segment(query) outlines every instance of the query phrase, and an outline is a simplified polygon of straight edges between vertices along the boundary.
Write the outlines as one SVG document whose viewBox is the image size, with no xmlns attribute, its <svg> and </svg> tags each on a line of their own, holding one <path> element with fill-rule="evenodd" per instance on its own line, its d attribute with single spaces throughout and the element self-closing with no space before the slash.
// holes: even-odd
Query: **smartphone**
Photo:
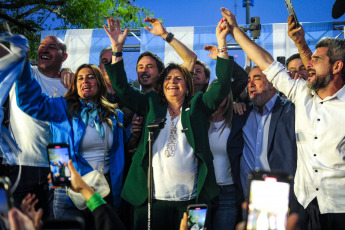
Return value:
<svg viewBox="0 0 345 230">
<path fill-rule="evenodd" d="M 190 205 L 187 207 L 188 223 L 188 229 L 194 230 L 193 229 L 203 230 L 205 226 L 205 222 L 207 213 L 208 206 L 205 204 L 193 204 L 195 205 Z"/>
<path fill-rule="evenodd" d="M 70 172 L 68 168 L 68 162 L 70 158 L 69 144 L 65 143 L 51 143 L 47 145 L 47 151 L 49 164 L 51 175 L 53 185 L 58 186 L 63 186 L 70 185 L 71 176 Z"/>
<path fill-rule="evenodd" d="M 288 11 L 289 16 L 292 15 L 293 15 L 294 20 L 295 24 L 295 28 L 298 28 L 299 27 L 299 23 L 297 19 L 297 17 L 295 13 L 295 11 L 292 4 L 291 0 L 285 0 L 286 7 Z"/>
<path fill-rule="evenodd" d="M 289 207 L 289 198 L 290 188 L 292 181 L 292 176 L 288 174 L 276 172 L 256 171 L 249 174 L 249 188 L 248 205 L 246 219 L 246 229 L 285 229 Z"/>
<path fill-rule="evenodd" d="M 6 216 L 8 215 L 8 211 L 13 207 L 13 198 L 10 191 L 11 187 L 11 183 L 8 177 L 2 176 L 4 177 L 0 177 L 0 215 L 2 216 Z"/>
</svg>

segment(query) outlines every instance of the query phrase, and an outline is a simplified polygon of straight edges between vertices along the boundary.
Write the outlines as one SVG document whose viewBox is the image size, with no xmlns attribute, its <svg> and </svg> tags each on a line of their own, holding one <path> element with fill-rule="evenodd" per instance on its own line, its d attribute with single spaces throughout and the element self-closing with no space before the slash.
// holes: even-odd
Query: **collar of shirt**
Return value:
<svg viewBox="0 0 345 230">
<path fill-rule="evenodd" d="M 340 100 L 345 101 L 345 84 L 341 89 L 337 91 L 334 95 L 326 97 L 326 98 L 322 100 L 314 90 L 311 91 L 311 94 L 317 98 L 320 100 L 318 101 L 326 101 L 330 100 L 334 98 L 338 98 Z"/>
</svg>

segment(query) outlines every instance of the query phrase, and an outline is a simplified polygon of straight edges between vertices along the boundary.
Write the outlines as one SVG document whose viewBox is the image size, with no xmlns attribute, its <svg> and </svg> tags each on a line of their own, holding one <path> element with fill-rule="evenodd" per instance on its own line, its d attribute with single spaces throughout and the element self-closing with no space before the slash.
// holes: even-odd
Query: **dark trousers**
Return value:
<svg viewBox="0 0 345 230">
<path fill-rule="evenodd" d="M 43 209 L 43 218 L 44 220 L 52 215 L 52 204 L 54 193 L 55 191 L 49 190 L 49 186 L 47 177 L 50 171 L 48 167 L 42 167 L 22 166 L 19 184 L 13 194 L 14 202 L 15 206 L 20 209 L 20 206 L 23 199 L 28 193 L 35 194 L 39 201 L 36 205 L 36 209 L 41 208 Z M 19 166 L 0 165 L 0 175 L 9 177 L 13 187 L 16 180 L 19 175 Z"/>
<path fill-rule="evenodd" d="M 151 213 L 152 213 L 151 224 L 151 229 L 155 230 L 159 230 L 163 229 L 166 230 L 178 230 L 180 225 L 181 220 L 183 216 L 183 213 L 187 211 L 187 206 L 190 204 L 195 204 L 195 200 L 185 201 L 173 201 L 153 200 L 152 208 Z M 134 207 L 134 229 L 137 230 L 147 229 L 147 215 L 148 217 L 147 202 L 145 205 Z"/>
<path fill-rule="evenodd" d="M 341 230 L 345 229 L 345 213 L 333 213 L 321 214 L 318 205 L 317 198 L 314 198 L 309 204 L 305 210 L 302 205 L 297 202 L 294 207 L 294 212 L 299 215 L 299 219 L 298 223 L 301 230 Z"/>
</svg>

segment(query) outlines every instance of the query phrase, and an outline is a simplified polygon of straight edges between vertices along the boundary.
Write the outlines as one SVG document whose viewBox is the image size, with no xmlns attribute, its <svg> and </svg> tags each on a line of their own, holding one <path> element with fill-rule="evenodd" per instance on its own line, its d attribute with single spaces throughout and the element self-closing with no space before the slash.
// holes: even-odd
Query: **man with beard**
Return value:
<svg viewBox="0 0 345 230">
<path fill-rule="evenodd" d="M 248 195 L 247 186 L 248 175 L 255 169 L 270 171 L 274 171 L 279 170 L 294 175 L 296 169 L 297 157 L 297 151 L 294 124 L 295 116 L 294 105 L 288 100 L 284 99 L 277 94 L 275 89 L 262 72 L 259 67 L 255 66 L 249 73 L 248 80 L 248 91 L 251 101 L 243 115 L 234 114 L 230 136 L 228 142 L 228 147 L 231 153 L 231 164 L 237 183 L 241 183 L 244 197 Z"/>
<path fill-rule="evenodd" d="M 345 140 L 345 117 L 344 113 L 345 103 L 345 72 L 344 68 L 345 58 L 345 40 L 337 38 L 323 38 L 316 44 L 316 51 L 312 54 L 305 42 L 302 26 L 294 30 L 295 23 L 290 16 L 288 20 L 289 26 L 289 36 L 293 38 L 303 61 L 309 73 L 308 81 L 292 80 L 281 64 L 276 62 L 270 54 L 255 43 L 238 27 L 235 17 L 228 9 L 221 8 L 222 14 L 227 20 L 231 27 L 230 31 L 234 38 L 246 53 L 263 71 L 269 81 L 295 103 L 296 111 L 296 117 L 295 124 L 298 153 L 297 169 L 294 181 L 294 191 L 300 206 L 300 218 L 304 219 L 301 227 L 307 229 L 343 229 L 345 224 L 345 191 L 344 187 L 345 179 L 345 149 L 343 148 Z"/>
<path fill-rule="evenodd" d="M 37 208 L 43 208 L 45 217 L 50 216 L 50 204 L 52 201 L 53 193 L 49 192 L 47 176 L 49 171 L 46 149 L 47 144 L 52 142 L 52 136 L 49 125 L 47 122 L 37 120 L 24 113 L 17 105 L 17 100 L 15 90 L 15 86 L 13 86 L 9 94 L 9 115 L 10 125 L 9 129 L 15 140 L 21 150 L 18 157 L 12 159 L 12 162 L 8 162 L 4 159 L 1 167 L 2 173 L 10 178 L 12 183 L 16 182 L 17 177 L 21 176 L 19 184 L 13 195 L 14 199 L 14 205 L 19 208 L 23 199 L 29 192 L 35 195 L 38 200 Z M 32 66 L 32 74 L 40 84 L 43 92 L 53 97 L 63 96 L 67 90 L 61 81 L 60 72 L 62 64 L 67 59 L 66 46 L 62 40 L 54 36 L 48 36 L 42 40 L 37 52 L 37 66 Z M 22 165 L 21 170 L 21 174 L 19 174 L 20 169 L 19 165 Z"/>
</svg>

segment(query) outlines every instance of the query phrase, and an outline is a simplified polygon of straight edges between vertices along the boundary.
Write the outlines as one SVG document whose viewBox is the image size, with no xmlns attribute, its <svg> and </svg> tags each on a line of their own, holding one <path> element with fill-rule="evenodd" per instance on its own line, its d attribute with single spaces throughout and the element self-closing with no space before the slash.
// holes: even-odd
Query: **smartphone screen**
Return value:
<svg viewBox="0 0 345 230">
<path fill-rule="evenodd" d="M 188 219 L 188 229 L 191 230 L 202 230 L 204 229 L 207 212 L 207 205 L 205 204 L 197 204 L 195 205 L 189 205 L 187 209 Z"/>
<path fill-rule="evenodd" d="M 248 177 L 250 178 L 248 206 L 247 213 L 247 220 L 246 229 L 285 229 L 288 211 L 290 186 L 292 177 L 287 174 L 264 172 L 254 172 Z"/>
<path fill-rule="evenodd" d="M 9 210 L 8 202 L 7 197 L 7 192 L 4 188 L 0 188 L 0 214 L 4 216 L 5 214 L 6 216 Z"/>
<path fill-rule="evenodd" d="M 69 149 L 69 145 L 65 143 L 59 143 L 55 144 L 48 144 L 47 149 L 49 163 L 52 179 L 53 185 L 59 186 L 64 185 L 69 185 L 71 180 L 70 175 L 71 177 L 70 172 L 68 168 L 68 162 L 70 158 Z"/>
<path fill-rule="evenodd" d="M 293 15 L 294 20 L 295 24 L 295 28 L 298 28 L 299 27 L 299 23 L 297 19 L 297 17 L 295 13 L 295 11 L 292 4 L 291 0 L 285 0 L 285 2 L 288 12 L 289 16 L 292 15 Z"/>
</svg>

